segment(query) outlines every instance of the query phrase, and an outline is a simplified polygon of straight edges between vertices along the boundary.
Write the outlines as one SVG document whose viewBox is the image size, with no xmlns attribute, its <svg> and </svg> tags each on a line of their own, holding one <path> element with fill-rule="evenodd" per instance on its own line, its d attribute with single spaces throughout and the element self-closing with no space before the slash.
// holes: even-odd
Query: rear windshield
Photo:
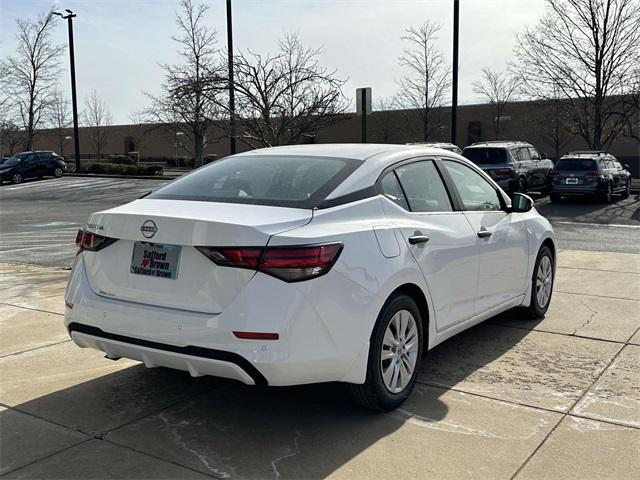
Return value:
<svg viewBox="0 0 640 480">
<path fill-rule="evenodd" d="M 463 151 L 463 156 L 478 165 L 487 164 L 507 163 L 507 152 L 505 149 L 497 148 L 468 148 Z"/>
<path fill-rule="evenodd" d="M 579 159 L 560 159 L 555 166 L 555 170 L 574 171 L 592 171 L 597 170 L 597 164 L 595 160 Z"/>
<path fill-rule="evenodd" d="M 224 159 L 205 166 L 161 188 L 145 198 L 224 202 L 302 208 L 314 208 L 361 164 L 360 160 L 336 158 L 303 156 L 268 156 L 248 155 Z"/>
</svg>

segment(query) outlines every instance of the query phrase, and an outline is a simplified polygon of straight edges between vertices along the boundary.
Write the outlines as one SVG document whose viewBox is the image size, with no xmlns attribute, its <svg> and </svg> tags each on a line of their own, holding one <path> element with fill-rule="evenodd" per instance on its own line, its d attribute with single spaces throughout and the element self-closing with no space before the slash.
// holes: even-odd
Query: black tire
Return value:
<svg viewBox="0 0 640 480">
<path fill-rule="evenodd" d="M 526 181 L 523 177 L 519 177 L 515 192 L 520 193 L 526 194 L 527 190 L 527 186 Z"/>
<path fill-rule="evenodd" d="M 551 193 L 550 196 L 550 201 L 556 203 L 561 201 L 562 197 L 560 194 L 556 193 Z"/>
<path fill-rule="evenodd" d="M 365 383 L 361 384 L 346 384 L 348 394 L 355 402 L 368 409 L 378 411 L 390 411 L 398 407 L 407 400 L 413 389 L 417 378 L 419 363 L 423 353 L 424 335 L 421 316 L 415 301 L 408 295 L 400 294 L 389 299 L 378 316 L 371 338 L 366 378 Z M 416 324 L 418 335 L 418 343 L 417 362 L 409 382 L 399 393 L 391 393 L 385 385 L 382 376 L 381 358 L 383 341 L 386 330 L 394 315 L 401 310 L 408 310 L 413 316 Z"/>
<path fill-rule="evenodd" d="M 526 309 L 527 316 L 533 319 L 539 319 L 543 317 L 548 309 L 551 301 L 555 276 L 555 266 L 553 254 L 548 246 L 542 246 L 538 253 L 534 267 L 532 279 L 530 305 Z M 539 268 L 545 257 L 549 259 L 550 263 L 551 273 L 548 297 L 545 304 L 541 305 L 538 299 L 537 280 Z"/>
<path fill-rule="evenodd" d="M 628 180 L 624 191 L 622 192 L 622 196 L 623 198 L 627 198 L 630 196 L 631 190 L 631 180 Z"/>
<path fill-rule="evenodd" d="M 53 176 L 56 178 L 61 178 L 63 175 L 63 169 L 60 167 L 56 167 L 53 171 Z"/>
<path fill-rule="evenodd" d="M 20 173 L 16 173 L 12 175 L 11 181 L 13 184 L 17 184 L 22 183 L 23 179 L 23 177 Z"/>
<path fill-rule="evenodd" d="M 612 203 L 613 197 L 613 187 L 611 183 L 608 183 L 607 186 L 606 191 L 601 194 L 600 196 L 600 200 L 604 203 L 608 204 Z"/>
</svg>

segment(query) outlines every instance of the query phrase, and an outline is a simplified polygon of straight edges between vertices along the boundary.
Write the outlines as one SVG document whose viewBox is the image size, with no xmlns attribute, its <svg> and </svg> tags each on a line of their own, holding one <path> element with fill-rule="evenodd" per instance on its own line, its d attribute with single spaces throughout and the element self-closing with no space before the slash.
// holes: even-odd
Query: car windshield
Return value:
<svg viewBox="0 0 640 480">
<path fill-rule="evenodd" d="M 595 160 L 583 159 L 561 159 L 555 166 L 555 170 L 574 171 L 593 171 L 597 170 L 597 164 Z"/>
<path fill-rule="evenodd" d="M 223 202 L 303 208 L 313 208 L 321 201 L 361 164 L 360 160 L 336 158 L 303 156 L 245 155 L 221 160 L 203 167 L 163 187 L 146 198 Z"/>
<path fill-rule="evenodd" d="M 487 164 L 492 164 L 507 163 L 507 153 L 505 149 L 499 148 L 468 148 L 463 151 L 463 156 L 478 165 Z"/>
</svg>

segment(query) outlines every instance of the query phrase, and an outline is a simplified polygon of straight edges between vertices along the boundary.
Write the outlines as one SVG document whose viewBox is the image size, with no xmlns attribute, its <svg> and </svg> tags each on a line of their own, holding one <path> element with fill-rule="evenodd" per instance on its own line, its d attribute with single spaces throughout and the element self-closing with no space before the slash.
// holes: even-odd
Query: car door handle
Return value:
<svg viewBox="0 0 640 480">
<path fill-rule="evenodd" d="M 428 242 L 431 238 L 425 235 L 414 235 L 410 237 L 409 236 L 408 240 L 411 245 L 414 245 Z"/>
<path fill-rule="evenodd" d="M 492 235 L 492 232 L 483 228 L 481 230 L 477 232 L 477 236 L 480 238 L 484 238 L 489 237 Z"/>
</svg>

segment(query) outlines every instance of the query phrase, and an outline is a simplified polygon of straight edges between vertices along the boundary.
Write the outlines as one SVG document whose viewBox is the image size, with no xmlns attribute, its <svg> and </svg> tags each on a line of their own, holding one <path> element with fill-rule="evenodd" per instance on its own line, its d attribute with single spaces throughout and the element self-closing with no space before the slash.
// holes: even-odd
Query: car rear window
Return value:
<svg viewBox="0 0 640 480">
<path fill-rule="evenodd" d="M 478 165 L 487 164 L 492 164 L 507 163 L 507 152 L 505 149 L 497 148 L 468 148 L 463 151 L 463 156 Z"/>
<path fill-rule="evenodd" d="M 597 170 L 597 164 L 595 160 L 581 159 L 560 159 L 555 166 L 555 170 L 574 171 L 593 171 Z"/>
<path fill-rule="evenodd" d="M 227 158 L 205 166 L 168 184 L 145 198 L 224 202 L 302 208 L 314 208 L 361 164 L 360 160 L 327 157 L 259 155 L 247 155 Z"/>
</svg>

